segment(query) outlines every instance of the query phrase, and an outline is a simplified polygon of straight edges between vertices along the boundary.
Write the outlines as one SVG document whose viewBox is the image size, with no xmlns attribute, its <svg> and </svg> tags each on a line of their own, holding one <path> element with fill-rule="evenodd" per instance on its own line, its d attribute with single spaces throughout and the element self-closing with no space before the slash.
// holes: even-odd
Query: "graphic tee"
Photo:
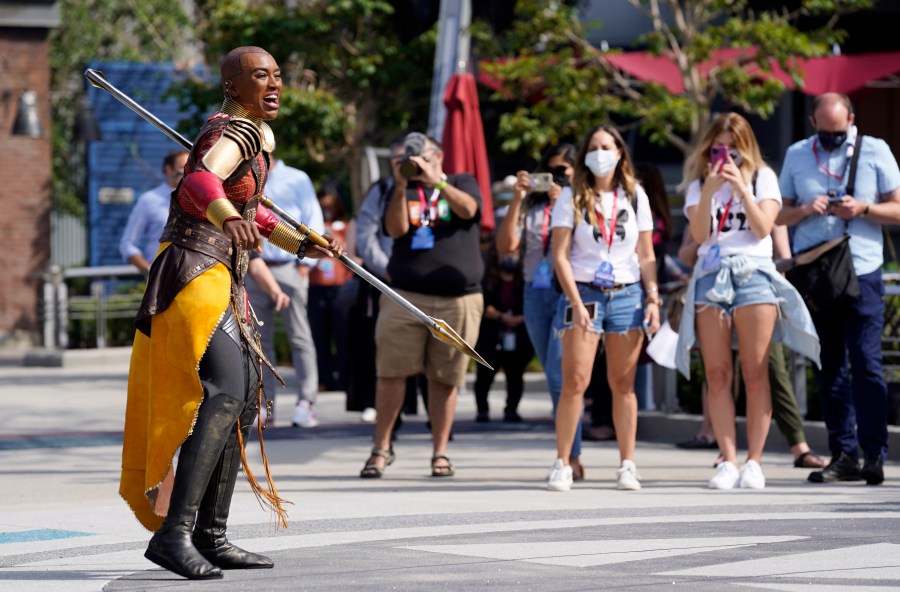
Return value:
<svg viewBox="0 0 900 592">
<path fill-rule="evenodd" d="M 653 230 L 653 220 L 648 198 L 641 185 L 635 185 L 637 212 L 633 208 L 632 199 L 620 186 L 617 190 L 618 196 L 613 192 L 605 192 L 594 202 L 603 214 L 602 224 L 606 225 L 607 236 L 612 217 L 613 201 L 617 211 L 612 243 L 609 248 L 601 230 L 588 222 L 586 212 L 582 212 L 582 221 L 575 227 L 574 197 L 571 188 L 564 187 L 552 211 L 552 227 L 574 228 L 570 256 L 570 261 L 575 282 L 592 283 L 599 266 L 605 262 L 611 262 L 616 283 L 628 284 L 640 281 L 640 268 L 636 250 L 639 233 Z"/>
<path fill-rule="evenodd" d="M 698 255 L 701 259 L 710 249 L 711 245 L 718 243 L 721 257 L 739 254 L 771 258 L 773 253 L 772 240 L 770 235 L 759 240 L 751 231 L 742 202 L 735 200 L 731 203 L 720 232 L 717 231 L 727 206 L 733 195 L 733 187 L 727 182 L 712 196 L 711 211 L 711 236 L 698 248 Z M 759 170 L 754 189 L 752 181 L 748 182 L 748 190 L 758 204 L 766 200 L 775 200 L 781 208 L 782 200 L 777 176 L 771 168 L 766 167 Z M 701 192 L 700 180 L 695 180 L 688 186 L 685 198 L 684 213 L 689 220 L 688 209 L 699 204 Z"/>
</svg>

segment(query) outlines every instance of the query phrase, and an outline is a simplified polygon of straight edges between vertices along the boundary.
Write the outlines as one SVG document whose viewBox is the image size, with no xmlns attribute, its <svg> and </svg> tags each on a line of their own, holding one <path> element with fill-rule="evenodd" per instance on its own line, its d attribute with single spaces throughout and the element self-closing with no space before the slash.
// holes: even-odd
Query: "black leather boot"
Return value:
<svg viewBox="0 0 900 592">
<path fill-rule="evenodd" d="M 224 570 L 239 569 L 261 569 L 274 567 L 274 562 L 267 557 L 243 550 L 227 540 L 226 533 L 226 524 L 239 468 L 241 464 L 240 450 L 236 425 L 229 435 L 223 453 L 201 502 L 193 535 L 193 543 L 202 555 L 214 565 Z M 241 417 L 243 442 L 247 442 L 257 411 L 255 402 L 250 402 Z"/>
<path fill-rule="evenodd" d="M 199 506 L 215 469 L 221 458 L 223 450 L 244 404 L 244 402 L 226 394 L 207 398 L 202 402 L 192 434 L 181 446 L 168 513 L 163 524 L 150 540 L 145 557 L 160 566 L 188 579 L 214 579 L 223 577 L 221 570 L 208 561 L 195 547 L 191 539 Z"/>
</svg>

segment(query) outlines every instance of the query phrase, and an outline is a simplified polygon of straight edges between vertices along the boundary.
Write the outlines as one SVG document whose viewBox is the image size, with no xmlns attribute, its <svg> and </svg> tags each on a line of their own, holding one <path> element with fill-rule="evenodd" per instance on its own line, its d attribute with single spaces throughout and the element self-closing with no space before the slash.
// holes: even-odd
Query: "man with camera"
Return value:
<svg viewBox="0 0 900 592">
<path fill-rule="evenodd" d="M 483 274 L 483 261 L 479 252 L 481 197 L 477 183 L 469 173 L 446 176 L 442 170 L 443 155 L 439 143 L 414 131 L 405 137 L 403 156 L 391 160 L 394 188 L 384 217 L 384 227 L 394 241 L 387 271 L 392 287 L 429 316 L 445 320 L 469 343 L 476 343 L 483 309 L 483 302 L 480 282 Z M 456 405 L 457 388 L 464 383 L 468 360 L 464 354 L 431 336 L 427 328 L 390 299 L 382 298 L 376 329 L 376 426 L 374 446 L 360 476 L 364 478 L 378 478 L 394 459 L 389 437 L 404 400 L 406 377 L 424 372 L 428 379 L 429 407 L 433 444 L 431 474 L 435 477 L 453 476 L 454 469 L 446 453 Z"/>
<path fill-rule="evenodd" d="M 900 169 L 887 144 L 882 139 L 857 135 L 852 107 L 848 96 L 836 93 L 827 93 L 816 97 L 811 122 L 816 131 L 814 135 L 791 146 L 787 151 L 780 177 L 784 206 L 777 223 L 796 227 L 793 248 L 797 252 L 847 234 L 860 295 L 844 297 L 827 309 L 811 310 L 821 344 L 821 370 L 816 373 L 832 458 L 826 469 L 809 474 L 809 481 L 821 483 L 865 480 L 870 486 L 883 483 L 883 464 L 887 451 L 887 390 L 882 368 L 881 338 L 884 326 L 884 287 L 882 279 L 883 247 L 882 224 L 900 224 Z M 865 457 L 862 469 L 859 465 L 860 447 Z"/>
</svg>

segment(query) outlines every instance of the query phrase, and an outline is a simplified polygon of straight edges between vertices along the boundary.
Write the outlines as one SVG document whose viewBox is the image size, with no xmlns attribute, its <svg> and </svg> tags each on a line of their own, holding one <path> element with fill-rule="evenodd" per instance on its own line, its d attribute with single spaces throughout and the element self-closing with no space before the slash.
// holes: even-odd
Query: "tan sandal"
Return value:
<svg viewBox="0 0 900 592">
<path fill-rule="evenodd" d="M 384 473 L 384 468 L 392 464 L 395 459 L 395 455 L 392 449 L 386 450 L 374 447 L 370 451 L 370 456 L 360 473 L 360 478 L 381 478 Z M 373 459 L 380 458 L 384 459 L 384 467 L 379 467 Z"/>
<path fill-rule="evenodd" d="M 452 464 L 447 456 L 443 454 L 437 454 L 432 457 L 431 464 L 432 469 L 431 476 L 434 477 L 449 477 L 453 476 L 455 472 Z M 440 461 L 445 461 L 447 464 L 435 464 Z"/>
</svg>

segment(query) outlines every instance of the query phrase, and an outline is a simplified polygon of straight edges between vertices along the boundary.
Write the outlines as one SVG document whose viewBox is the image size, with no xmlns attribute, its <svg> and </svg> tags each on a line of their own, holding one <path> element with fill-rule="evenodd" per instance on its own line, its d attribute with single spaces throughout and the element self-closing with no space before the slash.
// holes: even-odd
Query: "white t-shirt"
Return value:
<svg viewBox="0 0 900 592">
<path fill-rule="evenodd" d="M 733 190 L 730 183 L 725 182 L 712 197 L 711 210 L 711 236 L 698 248 L 698 256 L 702 258 L 709 250 L 711 245 L 717 243 L 722 257 L 739 254 L 771 258 L 773 254 L 772 240 L 770 235 L 759 240 L 752 232 L 747 221 L 742 202 L 733 201 L 721 231 L 717 233 L 722 215 L 732 195 Z M 781 208 L 782 200 L 777 176 L 771 168 L 766 167 L 759 170 L 754 190 L 752 180 L 748 184 L 748 190 L 757 204 L 766 200 L 775 200 Z M 695 180 L 688 186 L 685 198 L 684 212 L 686 217 L 689 208 L 697 206 L 700 200 L 701 188 L 699 180 Z"/>
<path fill-rule="evenodd" d="M 648 198 L 641 185 L 635 185 L 637 216 L 632 206 L 631 199 L 621 187 L 617 189 L 616 208 L 618 212 L 611 248 L 608 246 L 599 229 L 588 223 L 585 215 L 574 230 L 570 254 L 570 261 L 575 281 L 591 283 L 601 263 L 608 260 L 612 265 L 616 283 L 631 284 L 640 280 L 640 268 L 636 250 L 639 232 L 653 230 L 653 220 Z M 562 191 L 552 211 L 552 227 L 573 228 L 575 217 L 572 188 L 566 187 Z M 608 232 L 614 198 L 614 192 L 603 192 L 599 204 Z"/>
</svg>

